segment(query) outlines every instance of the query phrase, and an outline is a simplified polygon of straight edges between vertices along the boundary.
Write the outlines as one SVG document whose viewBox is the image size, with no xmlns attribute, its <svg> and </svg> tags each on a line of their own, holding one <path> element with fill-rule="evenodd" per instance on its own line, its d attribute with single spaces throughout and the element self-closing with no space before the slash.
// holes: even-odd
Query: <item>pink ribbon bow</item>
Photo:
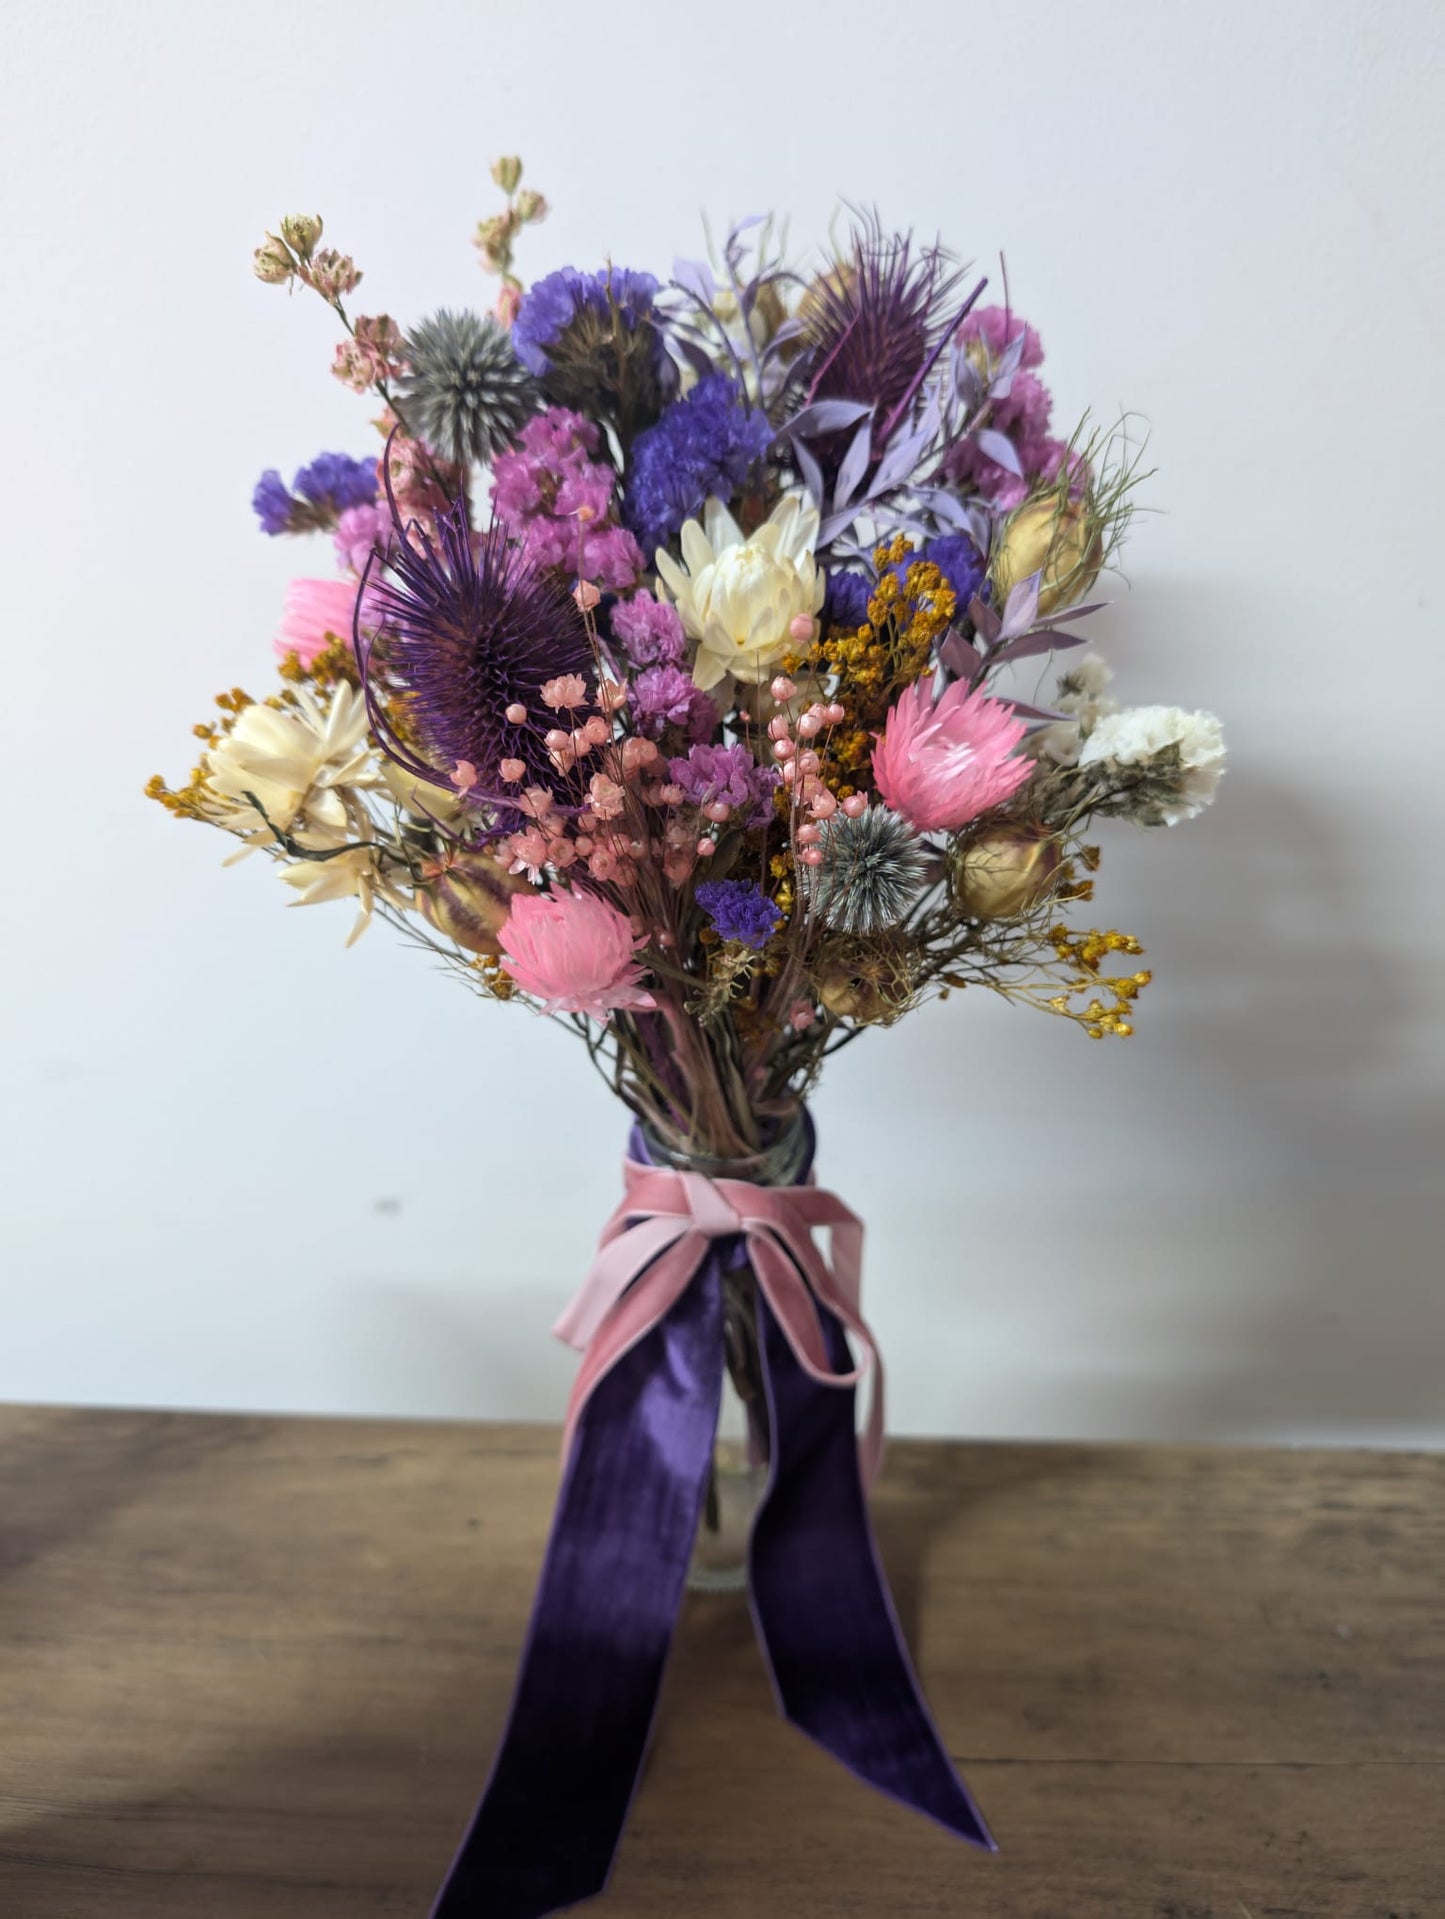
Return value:
<svg viewBox="0 0 1445 1919">
<path fill-rule="evenodd" d="M 872 1484 L 881 1460 L 884 1420 L 882 1367 L 877 1346 L 860 1312 L 863 1222 L 833 1195 L 810 1185 L 777 1188 L 648 1166 L 628 1158 L 624 1163 L 625 1195 L 601 1234 L 596 1258 L 582 1286 L 552 1329 L 557 1337 L 584 1353 L 567 1409 L 563 1452 L 569 1450 L 580 1414 L 591 1392 L 618 1360 L 663 1320 L 693 1279 L 715 1239 L 742 1235 L 754 1275 L 800 1366 L 818 1383 L 847 1390 L 872 1377 L 869 1411 L 859 1447 L 864 1484 Z M 832 1313 L 856 1340 L 863 1356 L 851 1372 L 839 1373 L 830 1366 L 818 1306 Z M 831 1228 L 831 1265 L 811 1238 L 818 1227 Z"/>
</svg>

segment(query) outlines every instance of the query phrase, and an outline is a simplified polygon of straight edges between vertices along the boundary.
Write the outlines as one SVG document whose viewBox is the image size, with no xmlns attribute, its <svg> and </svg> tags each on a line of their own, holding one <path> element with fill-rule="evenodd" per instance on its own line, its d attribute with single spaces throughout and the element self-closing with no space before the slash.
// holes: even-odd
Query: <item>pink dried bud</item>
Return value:
<svg viewBox="0 0 1445 1919">
<path fill-rule="evenodd" d="M 854 819 L 860 818 L 868 809 L 868 801 L 866 795 L 856 793 L 841 801 L 841 809 L 847 818 Z"/>
<path fill-rule="evenodd" d="M 266 241 L 253 251 L 253 272 L 258 279 L 269 284 L 282 284 L 291 280 L 296 270 L 294 259 L 285 244 L 273 236 L 268 235 Z"/>
<path fill-rule="evenodd" d="M 788 631 L 791 638 L 801 643 L 811 642 L 817 635 L 817 622 L 811 616 L 799 614 L 790 621 Z"/>
<path fill-rule="evenodd" d="M 569 744 L 574 757 L 578 759 L 586 758 L 593 750 L 593 742 L 585 728 L 576 728 L 569 734 Z"/>
<path fill-rule="evenodd" d="M 323 232 L 323 221 L 320 215 L 292 215 L 283 216 L 280 225 L 282 240 L 303 260 L 309 260 Z"/>
<path fill-rule="evenodd" d="M 517 802 L 519 810 L 536 819 L 542 819 L 552 812 L 555 806 L 555 796 L 550 790 L 539 785 L 527 788 Z"/>
<path fill-rule="evenodd" d="M 797 731 L 800 737 L 807 738 L 814 738 L 822 729 L 822 721 L 814 711 L 810 710 L 801 715 L 797 722 Z"/>
<path fill-rule="evenodd" d="M 581 707 L 586 700 L 586 682 L 581 674 L 567 674 L 550 679 L 541 686 L 540 695 L 543 703 L 554 710 Z"/>
<path fill-rule="evenodd" d="M 791 758 L 782 765 L 782 776 L 786 785 L 793 785 L 796 780 L 798 770 L 796 760 Z"/>
<path fill-rule="evenodd" d="M 805 865 L 816 867 L 821 865 L 825 857 L 824 850 L 819 846 L 811 845 L 801 849 L 798 856 Z"/>
<path fill-rule="evenodd" d="M 621 743 L 621 768 L 624 778 L 630 777 L 654 764 L 661 757 L 654 741 L 630 736 Z"/>
<path fill-rule="evenodd" d="M 514 784 L 519 782 L 525 777 L 527 770 L 526 764 L 522 759 L 507 758 L 500 761 L 499 771 L 503 781 Z"/>
<path fill-rule="evenodd" d="M 669 782 L 662 785 L 659 790 L 660 803 L 667 806 L 676 806 L 681 804 L 684 797 L 683 789 L 675 783 Z"/>
<path fill-rule="evenodd" d="M 791 725 L 787 716 L 783 714 L 775 714 L 768 724 L 768 734 L 774 741 L 783 741 L 790 737 Z"/>
<path fill-rule="evenodd" d="M 595 609 L 600 604 L 601 592 L 591 581 L 580 581 L 573 592 L 573 597 L 580 610 L 585 614 Z"/>
<path fill-rule="evenodd" d="M 708 838 L 701 838 L 697 843 L 696 851 L 699 859 L 709 859 L 715 854 L 716 848 L 715 842 Z"/>
<path fill-rule="evenodd" d="M 797 755 L 797 765 L 800 771 L 805 774 L 815 774 L 819 771 L 821 762 L 816 752 L 809 750 Z"/>
<path fill-rule="evenodd" d="M 788 1013 L 788 1022 L 794 1031 L 801 1032 L 811 1027 L 815 1020 L 815 1010 L 807 1000 L 800 999 L 794 1002 Z"/>
<path fill-rule="evenodd" d="M 624 810 L 626 799 L 625 789 L 606 775 L 599 773 L 593 776 L 590 783 L 588 796 L 592 811 L 601 820 L 620 818 Z"/>
<path fill-rule="evenodd" d="M 550 863 L 557 869 L 564 869 L 575 861 L 578 856 L 576 846 L 565 837 L 557 836 L 548 841 L 548 855 Z"/>
<path fill-rule="evenodd" d="M 609 722 L 600 715 L 594 715 L 587 720 L 583 730 L 588 740 L 594 745 L 605 744 L 611 737 L 611 728 Z"/>
<path fill-rule="evenodd" d="M 451 782 L 458 792 L 464 794 L 475 788 L 478 783 L 477 769 L 470 761 L 460 760 L 456 764 L 451 775 Z"/>
<path fill-rule="evenodd" d="M 844 705 L 834 700 L 822 708 L 822 717 L 828 725 L 835 726 L 843 723 L 846 716 Z"/>
<path fill-rule="evenodd" d="M 786 702 L 794 697 L 797 691 L 797 687 L 795 681 L 784 675 L 780 675 L 772 680 L 770 687 L 770 692 L 774 700 L 780 702 Z"/>
<path fill-rule="evenodd" d="M 627 704 L 629 696 L 629 688 L 626 681 L 616 681 L 600 679 L 597 685 L 595 696 L 596 703 L 603 713 L 614 713 L 620 710 Z"/>
<path fill-rule="evenodd" d="M 731 816 L 732 808 L 727 802 L 719 801 L 714 801 L 705 805 L 702 809 L 705 818 L 714 823 L 718 824 L 725 823 Z"/>
<path fill-rule="evenodd" d="M 527 708 L 521 702 L 513 702 L 505 708 L 505 717 L 509 723 L 515 726 L 519 726 L 525 723 L 528 717 Z"/>
<path fill-rule="evenodd" d="M 514 324 L 522 302 L 522 288 L 508 281 L 500 289 L 492 309 L 493 316 L 503 327 L 510 329 Z"/>
<path fill-rule="evenodd" d="M 838 801 L 832 792 L 825 787 L 821 787 L 810 796 L 810 807 L 815 819 L 829 819 L 838 811 Z"/>
<path fill-rule="evenodd" d="M 548 730 L 544 737 L 544 743 L 550 752 L 558 752 L 569 750 L 571 742 L 569 733 L 561 729 L 554 728 Z"/>
<path fill-rule="evenodd" d="M 796 753 L 796 748 L 791 740 L 785 739 L 775 740 L 772 748 L 773 756 L 780 761 L 790 761 Z"/>
<path fill-rule="evenodd" d="M 354 290 L 363 276 L 350 256 L 331 249 L 324 249 L 312 258 L 304 275 L 323 297 L 333 300 Z"/>
<path fill-rule="evenodd" d="M 814 845 L 820 842 L 821 830 L 816 824 L 806 823 L 799 827 L 795 835 L 796 843 L 800 846 Z"/>
</svg>

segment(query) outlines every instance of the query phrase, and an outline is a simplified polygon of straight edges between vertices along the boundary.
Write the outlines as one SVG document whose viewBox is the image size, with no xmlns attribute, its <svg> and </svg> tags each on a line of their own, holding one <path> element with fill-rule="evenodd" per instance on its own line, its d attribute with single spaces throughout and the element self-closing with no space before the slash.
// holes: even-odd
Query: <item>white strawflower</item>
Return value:
<svg viewBox="0 0 1445 1919">
<path fill-rule="evenodd" d="M 1101 655 L 1093 652 L 1085 653 L 1058 677 L 1053 704 L 1070 718 L 1052 722 L 1032 733 L 1024 747 L 1034 758 L 1067 768 L 1078 764 L 1085 728 L 1103 715 L 1119 710 L 1117 701 L 1105 696 L 1104 689 L 1113 681 L 1113 671 Z"/>
<path fill-rule="evenodd" d="M 729 676 L 757 686 L 769 679 L 785 654 L 802 650 L 806 642 L 791 630 L 795 621 L 812 619 L 822 606 L 826 580 L 813 555 L 820 527 L 818 511 L 797 491 L 785 494 L 766 523 L 747 539 L 721 500 L 707 500 L 702 523 L 691 519 L 682 526 L 680 538 L 685 568 L 660 549 L 655 556 L 658 573 L 674 599 L 686 632 L 698 645 L 692 676 L 701 690 L 712 689 Z"/>
<path fill-rule="evenodd" d="M 206 786 L 217 802 L 215 822 L 258 845 L 275 844 L 271 826 L 310 846 L 336 845 L 358 836 L 358 802 L 350 798 L 351 789 L 377 786 L 380 777 L 369 741 L 365 701 L 358 690 L 345 683 L 338 685 L 325 709 L 307 686 L 296 688 L 296 705 L 250 704 L 239 713 L 230 731 L 205 755 Z M 260 818 L 248 795 L 260 803 L 270 827 Z"/>
<path fill-rule="evenodd" d="M 1224 770 L 1226 756 L 1220 720 L 1211 713 L 1159 706 L 1128 708 L 1100 717 L 1084 739 L 1078 760 L 1080 768 L 1096 765 L 1112 771 L 1133 768 L 1144 776 L 1136 816 L 1150 823 L 1174 824 L 1198 814 L 1213 799 Z"/>
</svg>

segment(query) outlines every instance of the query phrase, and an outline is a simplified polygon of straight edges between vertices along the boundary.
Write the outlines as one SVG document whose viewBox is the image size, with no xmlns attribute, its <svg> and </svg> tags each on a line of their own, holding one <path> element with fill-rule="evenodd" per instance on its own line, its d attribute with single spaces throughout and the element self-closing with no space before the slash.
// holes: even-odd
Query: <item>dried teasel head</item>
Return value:
<svg viewBox="0 0 1445 1919">
<path fill-rule="evenodd" d="M 949 858 L 952 899 L 961 913 L 973 918 L 1008 919 L 1021 917 L 1046 896 L 1055 883 L 1063 859 L 1057 839 L 1044 830 L 1024 825 L 994 827 L 955 847 Z"/>
<path fill-rule="evenodd" d="M 819 952 L 815 975 L 817 995 L 825 1009 L 835 1018 L 861 1025 L 891 1025 L 912 1006 L 916 998 L 914 953 L 909 941 L 888 937 L 867 939 L 845 937 L 826 941 Z"/>
</svg>

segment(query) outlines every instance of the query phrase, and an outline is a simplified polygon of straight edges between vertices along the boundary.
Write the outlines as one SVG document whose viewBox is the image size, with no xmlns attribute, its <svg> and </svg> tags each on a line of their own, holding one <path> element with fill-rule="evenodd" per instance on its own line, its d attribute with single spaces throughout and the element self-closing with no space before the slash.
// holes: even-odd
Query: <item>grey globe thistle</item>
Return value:
<svg viewBox="0 0 1445 1919">
<path fill-rule="evenodd" d="M 509 332 L 490 316 L 441 309 L 406 334 L 404 352 L 409 368 L 398 389 L 410 424 L 434 450 L 460 466 L 472 460 L 487 461 L 512 442 L 538 404 L 538 385 L 516 357 Z"/>
<path fill-rule="evenodd" d="M 883 806 L 872 805 L 856 819 L 839 812 L 822 824 L 818 844 L 824 858 L 818 866 L 801 868 L 812 910 L 823 924 L 843 934 L 867 936 L 897 925 L 905 916 L 918 892 L 925 873 L 925 853 L 917 834 L 905 820 Z"/>
</svg>

